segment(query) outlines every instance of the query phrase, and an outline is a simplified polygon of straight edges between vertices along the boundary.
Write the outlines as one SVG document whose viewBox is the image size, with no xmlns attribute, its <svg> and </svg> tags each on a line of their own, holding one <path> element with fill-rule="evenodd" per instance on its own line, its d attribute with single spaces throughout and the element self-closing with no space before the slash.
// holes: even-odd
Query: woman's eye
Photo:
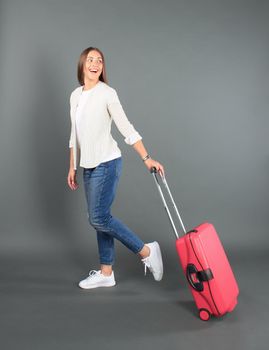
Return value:
<svg viewBox="0 0 269 350">
<path fill-rule="evenodd" d="M 95 60 L 91 58 L 88 58 L 87 61 L 91 63 Z M 99 63 L 103 63 L 103 60 L 102 59 L 98 59 L 98 61 Z"/>
</svg>

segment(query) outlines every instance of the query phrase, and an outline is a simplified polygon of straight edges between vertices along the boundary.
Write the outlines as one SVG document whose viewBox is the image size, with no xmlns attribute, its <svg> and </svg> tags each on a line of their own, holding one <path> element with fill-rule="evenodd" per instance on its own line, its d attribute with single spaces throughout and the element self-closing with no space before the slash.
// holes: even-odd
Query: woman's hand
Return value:
<svg viewBox="0 0 269 350">
<path fill-rule="evenodd" d="M 79 185 L 76 180 L 76 170 L 75 170 L 71 168 L 70 168 L 67 179 L 68 186 L 72 189 L 70 190 L 76 190 L 79 186 Z"/>
<path fill-rule="evenodd" d="M 164 176 L 164 169 L 163 165 L 159 163 L 160 162 L 154 160 L 151 158 L 150 158 L 145 161 L 144 162 L 146 166 L 149 170 L 150 171 L 152 167 L 155 167 L 157 170 L 161 175 L 162 176 Z"/>
</svg>

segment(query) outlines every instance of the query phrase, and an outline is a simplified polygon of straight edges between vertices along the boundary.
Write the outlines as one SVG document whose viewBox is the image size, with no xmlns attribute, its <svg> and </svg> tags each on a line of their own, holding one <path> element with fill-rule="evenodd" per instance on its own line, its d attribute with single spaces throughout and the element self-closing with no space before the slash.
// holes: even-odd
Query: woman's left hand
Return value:
<svg viewBox="0 0 269 350">
<path fill-rule="evenodd" d="M 146 166 L 149 170 L 150 172 L 152 167 L 155 167 L 157 170 L 161 175 L 162 176 L 164 176 L 164 169 L 163 165 L 151 158 L 150 158 L 145 161 L 144 162 Z"/>
</svg>

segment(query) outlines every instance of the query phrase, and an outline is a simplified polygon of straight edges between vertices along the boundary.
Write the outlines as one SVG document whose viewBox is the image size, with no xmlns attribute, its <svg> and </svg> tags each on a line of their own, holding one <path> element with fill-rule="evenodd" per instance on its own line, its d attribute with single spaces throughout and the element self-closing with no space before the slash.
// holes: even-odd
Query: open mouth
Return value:
<svg viewBox="0 0 269 350">
<path fill-rule="evenodd" d="M 91 70 L 90 71 L 90 72 L 96 74 L 98 71 L 99 70 L 93 69 Z"/>
</svg>

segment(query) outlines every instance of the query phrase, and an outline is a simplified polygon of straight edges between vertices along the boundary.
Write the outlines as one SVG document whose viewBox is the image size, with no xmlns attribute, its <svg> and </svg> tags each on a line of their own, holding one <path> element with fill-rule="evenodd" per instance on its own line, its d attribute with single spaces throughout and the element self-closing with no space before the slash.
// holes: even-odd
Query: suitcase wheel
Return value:
<svg viewBox="0 0 269 350">
<path fill-rule="evenodd" d="M 206 309 L 202 308 L 200 309 L 199 310 L 199 318 L 204 321 L 208 321 L 209 320 L 211 315 L 209 311 Z"/>
</svg>

